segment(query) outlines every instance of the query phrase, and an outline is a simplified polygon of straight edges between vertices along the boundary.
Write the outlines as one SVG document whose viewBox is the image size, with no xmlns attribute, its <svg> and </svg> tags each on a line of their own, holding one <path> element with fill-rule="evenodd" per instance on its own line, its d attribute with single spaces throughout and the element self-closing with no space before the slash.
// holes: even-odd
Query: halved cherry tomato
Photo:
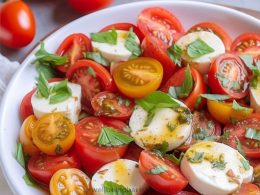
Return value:
<svg viewBox="0 0 260 195">
<path fill-rule="evenodd" d="M 92 47 L 90 39 L 85 35 L 81 33 L 76 33 L 70 35 L 63 40 L 56 52 L 57 55 L 64 56 L 66 55 L 68 58 L 68 62 L 64 65 L 60 66 L 56 66 L 57 69 L 63 73 L 66 73 L 71 66 L 78 60 L 83 58 L 83 52 L 90 51 L 92 50 Z"/>
<path fill-rule="evenodd" d="M 138 27 L 145 36 L 152 36 L 164 42 L 165 45 L 169 46 L 173 45 L 171 44 L 178 39 L 180 35 L 178 34 L 182 34 L 184 33 L 184 29 L 181 23 L 175 15 L 163 8 L 159 7 L 151 7 L 145 9 L 139 14 L 137 24 Z"/>
<path fill-rule="evenodd" d="M 200 195 L 198 193 L 194 192 L 185 191 L 181 191 L 176 194 L 173 195 Z M 150 188 L 149 190 L 144 193 L 144 195 L 164 195 Z"/>
<path fill-rule="evenodd" d="M 45 115 L 39 119 L 36 123 L 34 128 L 32 132 L 32 136 L 34 144 L 43 152 L 49 155 L 58 155 L 66 153 L 71 147 L 74 141 L 75 137 L 75 128 L 73 123 L 66 117 L 63 114 L 59 113 L 51 113 Z"/>
<path fill-rule="evenodd" d="M 140 57 L 135 59 L 130 60 L 121 63 L 114 69 L 113 73 L 113 77 L 116 84 L 121 93 L 128 97 L 133 98 L 139 98 L 143 97 L 156 90 L 160 85 L 163 76 L 163 72 L 162 65 L 157 60 L 150 58 Z"/>
<path fill-rule="evenodd" d="M 50 183 L 50 191 L 51 195 L 68 194 L 80 194 L 89 195 L 91 194 L 90 183 L 90 179 L 85 173 L 78 169 L 72 168 L 68 168 L 70 169 L 61 169 L 56 172 L 55 173 L 52 177 Z"/>
<path fill-rule="evenodd" d="M 254 46 L 260 47 L 260 34 L 248 32 L 240 35 L 234 40 L 231 47 L 231 51 L 236 52 L 242 52 L 251 47 L 256 47 Z"/>
<path fill-rule="evenodd" d="M 141 48 L 142 46 L 143 52 L 143 56 L 150 57 L 157 60 L 162 64 L 163 68 L 163 79 L 162 83 L 165 83 L 172 75 L 176 70 L 177 66 L 176 65 L 170 58 L 167 54 L 167 50 L 168 46 L 165 45 L 162 41 L 151 36 L 146 36 L 142 43 Z"/>
<path fill-rule="evenodd" d="M 139 30 L 139 28 L 133 24 L 129 23 L 115 23 L 110 25 L 109 25 L 101 29 L 100 32 L 104 32 L 114 29 L 119 30 L 123 30 L 128 31 L 132 28 L 133 28 L 133 32 L 137 35 L 141 43 L 144 38 L 144 37 L 143 33 Z"/>
<path fill-rule="evenodd" d="M 260 190 L 258 186 L 254 184 L 250 183 L 244 183 L 240 186 L 242 187 L 237 191 L 239 192 L 235 192 L 234 194 L 231 195 L 260 195 Z"/>
<path fill-rule="evenodd" d="M 94 110 L 96 116 L 103 116 L 110 117 L 121 120 L 125 120 L 129 118 L 132 112 L 134 107 L 134 103 L 132 101 L 121 96 L 107 91 L 103 91 L 95 95 L 91 101 L 91 104 Z"/>
<path fill-rule="evenodd" d="M 191 72 L 193 79 L 194 82 L 193 89 L 187 98 L 181 100 L 192 110 L 194 110 L 197 100 L 200 96 L 200 94 L 203 94 L 207 92 L 206 86 L 204 82 L 202 77 L 198 71 L 192 67 L 190 67 Z M 186 67 L 184 67 L 173 74 L 170 78 L 161 89 L 163 91 L 167 93 L 168 93 L 170 87 L 176 87 L 182 85 L 184 81 L 185 77 L 185 73 Z M 206 102 L 205 100 L 201 99 L 200 104 L 199 102 L 196 109 L 202 108 L 202 107 Z"/>
<path fill-rule="evenodd" d="M 219 123 L 212 118 L 209 114 L 209 113 L 202 111 L 196 111 L 193 113 L 192 120 L 192 133 L 191 133 L 189 138 L 186 140 L 184 144 L 177 148 L 177 150 L 182 151 L 186 151 L 189 147 L 190 145 L 202 140 L 211 140 L 213 141 L 217 139 L 217 136 L 215 139 L 214 136 L 222 135 L 221 134 L 221 127 Z"/>
<path fill-rule="evenodd" d="M 187 186 L 188 182 L 188 181 L 182 174 L 178 166 L 172 163 L 166 159 L 164 159 L 158 156 L 155 153 L 148 151 L 143 150 L 141 153 L 139 161 L 139 169 L 146 182 L 147 182 L 150 187 L 161 193 L 168 194 L 175 194 L 179 192 Z M 166 167 L 166 171 L 159 174 L 150 174 L 149 172 L 157 166 L 162 166 Z"/>
<path fill-rule="evenodd" d="M 188 33 L 192 32 L 203 31 L 207 31 L 212 32 L 220 38 L 225 46 L 226 51 L 229 51 L 232 43 L 232 39 L 228 33 L 218 24 L 213 22 L 201 22 L 191 27 L 188 31 Z"/>
<path fill-rule="evenodd" d="M 217 58 L 212 64 L 209 71 L 208 76 L 208 83 L 212 92 L 218 94 L 226 94 L 235 99 L 241 99 L 245 97 L 248 93 L 248 84 L 249 82 L 247 69 L 243 63 L 240 58 L 233 54 L 226 53 L 218 57 Z"/>
<path fill-rule="evenodd" d="M 83 14 L 89 13 L 99 9 L 105 8 L 107 6 L 112 3 L 112 0 L 80 0 L 68 0 L 69 5 L 75 10 Z"/>
<path fill-rule="evenodd" d="M 248 128 L 250 128 L 254 129 L 259 132 L 260 128 L 260 114 L 252 114 L 249 118 L 242 120 L 238 122 L 234 125 L 229 125 L 225 126 L 224 131 L 229 131 L 230 135 L 227 140 L 227 144 L 236 149 L 237 149 L 237 139 L 239 139 L 246 156 L 249 158 L 260 158 L 260 141 L 253 139 L 248 138 L 245 136 Z M 222 110 L 223 112 L 224 114 L 224 110 Z"/>
<path fill-rule="evenodd" d="M 110 147 L 100 146 L 97 142 L 100 132 L 103 127 L 111 127 L 123 133 L 125 132 L 123 130 L 126 126 L 126 124 L 122 122 L 117 120 L 101 118 L 93 117 L 87 117 L 78 122 L 76 126 L 76 133 L 75 148 L 77 152 L 80 156 L 82 164 L 86 172 L 91 175 L 97 171 L 101 167 L 106 164 L 110 162 L 118 159 L 123 156 L 127 149 L 127 145 L 124 145 L 116 147 Z"/>
<path fill-rule="evenodd" d="M 74 150 L 70 150 L 68 153 L 60 156 L 49 156 L 44 154 L 40 155 L 32 156 L 29 161 L 28 164 L 28 170 L 30 174 L 34 179 L 43 184 L 49 185 L 49 183 L 53 174 L 57 171 L 61 169 L 68 168 L 80 168 L 81 166 L 80 161 Z"/>
<path fill-rule="evenodd" d="M 252 56 L 254 60 L 254 64 L 256 65 L 257 61 L 260 61 L 260 45 L 259 47 L 255 46 L 250 46 L 252 47 L 247 48 L 242 52 L 236 52 L 240 55 L 250 55 Z"/>
<path fill-rule="evenodd" d="M 40 151 L 35 145 L 33 142 L 32 137 L 32 132 L 35 127 L 35 126 L 37 119 L 34 115 L 31 115 L 25 119 L 21 127 L 20 132 L 19 138 L 20 142 L 22 145 L 24 154 L 29 155 L 31 156 L 36 155 L 40 153 Z"/>
<path fill-rule="evenodd" d="M 93 111 L 91 105 L 91 99 L 98 93 L 105 90 L 106 91 L 113 91 L 114 89 L 114 84 L 111 76 L 107 70 L 104 67 L 97 63 L 93 61 L 89 60 L 78 60 L 68 71 L 66 77 L 72 82 L 77 83 L 81 85 L 82 97 L 81 101 L 82 105 L 82 109 L 88 112 L 92 112 Z"/>
<path fill-rule="evenodd" d="M 33 39 L 35 35 L 35 19 L 32 11 L 28 5 L 23 1 L 19 0 L 11 0 L 13 1 L 8 1 L 4 3 L 1 3 L 0 8 L 0 43 L 8 47 L 13 48 L 20 48 L 25 46 L 29 44 Z"/>
<path fill-rule="evenodd" d="M 223 124 L 227 124 L 232 122 L 232 120 L 240 120 L 246 118 L 251 114 L 253 113 L 253 109 L 248 107 L 247 109 L 243 110 L 234 110 L 232 107 L 232 103 L 226 102 L 217 101 L 213 100 L 207 100 L 207 107 L 209 112 L 213 117 L 215 119 L 219 122 Z"/>
</svg>

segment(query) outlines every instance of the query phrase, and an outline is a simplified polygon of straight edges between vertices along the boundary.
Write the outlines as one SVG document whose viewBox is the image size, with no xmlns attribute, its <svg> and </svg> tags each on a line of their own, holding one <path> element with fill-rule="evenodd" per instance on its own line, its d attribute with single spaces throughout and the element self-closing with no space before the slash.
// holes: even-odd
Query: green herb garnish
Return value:
<svg viewBox="0 0 260 195">
<path fill-rule="evenodd" d="M 137 37 L 135 33 L 133 32 L 133 28 L 130 28 L 129 33 L 128 31 L 128 36 L 125 42 L 125 46 L 132 54 L 132 56 L 136 56 L 136 57 L 141 55 L 142 53 L 142 51 L 139 45 L 136 41 L 136 37 Z"/>
<path fill-rule="evenodd" d="M 246 128 L 246 132 L 245 137 L 250 139 L 254 139 L 255 140 L 260 141 L 260 130 L 252 128 Z"/>
<path fill-rule="evenodd" d="M 106 32 L 90 33 L 90 34 L 92 41 L 102 43 L 107 43 L 112 45 L 116 45 L 117 43 L 117 33 L 115 29 L 113 29 L 111 30 Z"/>
<path fill-rule="evenodd" d="M 230 99 L 230 96 L 226 95 L 214 94 L 201 94 L 200 96 L 209 100 L 214 100 L 221 101 L 225 100 Z"/>
<path fill-rule="evenodd" d="M 167 53 L 170 58 L 177 66 L 181 67 L 181 60 L 182 54 L 182 50 L 177 44 L 173 44 L 172 46 L 167 49 Z"/>
<path fill-rule="evenodd" d="M 107 195 L 132 195 L 131 189 L 128 188 L 124 186 L 111 181 L 105 181 L 103 185 L 104 189 L 104 194 Z"/>
<path fill-rule="evenodd" d="M 205 42 L 201 39 L 198 38 L 198 39 L 189 44 L 187 48 L 187 53 L 188 57 L 193 58 L 191 59 L 195 59 L 207 54 L 214 52 L 215 50 L 212 48 Z"/>
<path fill-rule="evenodd" d="M 109 62 L 98 52 L 85 52 L 83 53 L 84 57 L 85 58 L 93 60 L 98 63 L 106 67 L 109 66 Z"/>
<path fill-rule="evenodd" d="M 148 174 L 156 175 L 166 172 L 168 169 L 168 167 L 164 165 L 158 165 L 153 168 L 145 172 Z"/>
</svg>

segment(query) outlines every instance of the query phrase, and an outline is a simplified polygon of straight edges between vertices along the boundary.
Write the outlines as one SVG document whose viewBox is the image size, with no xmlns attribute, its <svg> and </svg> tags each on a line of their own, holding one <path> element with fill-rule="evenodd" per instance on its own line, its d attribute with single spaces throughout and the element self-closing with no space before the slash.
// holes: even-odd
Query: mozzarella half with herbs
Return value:
<svg viewBox="0 0 260 195">
<path fill-rule="evenodd" d="M 117 36 L 117 40 L 115 45 L 107 43 L 103 43 L 92 41 L 93 50 L 97 52 L 100 52 L 103 57 L 110 62 L 114 62 L 127 61 L 132 55 L 132 53 L 126 48 L 125 43 L 127 39 L 129 31 L 120 30 L 116 30 Z M 135 40 L 138 45 L 139 47 L 140 45 L 140 41 L 136 35 L 135 36 Z"/>
<path fill-rule="evenodd" d="M 33 108 L 34 115 L 38 118 L 39 118 L 49 113 L 58 112 L 62 113 L 74 123 L 78 122 L 78 118 L 81 108 L 81 102 L 80 104 L 81 98 L 81 86 L 77 84 L 71 83 L 68 82 L 68 87 L 70 88 L 71 92 L 71 96 L 64 101 L 58 103 L 52 104 L 50 104 L 50 97 L 48 98 L 39 97 L 36 90 L 31 99 L 31 103 Z M 54 82 L 49 84 L 50 87 L 60 82 Z"/>
<path fill-rule="evenodd" d="M 187 150 L 181 162 L 181 170 L 185 177 L 189 180 L 189 184 L 201 194 L 210 195 L 210 194 L 225 195 L 231 194 L 239 189 L 242 183 L 246 183 L 252 181 L 253 172 L 253 168 L 249 164 L 247 160 L 236 150 L 224 144 L 220 143 L 207 141 L 203 141 L 192 146 Z"/>
<path fill-rule="evenodd" d="M 192 116 L 190 111 L 184 104 L 179 101 L 174 100 L 180 104 L 180 108 L 157 108 L 153 117 L 148 125 L 146 125 L 148 118 L 148 114 L 141 106 L 136 106 L 136 107 L 131 116 L 129 123 L 131 130 L 131 136 L 133 137 L 136 144 L 145 149 L 152 149 L 157 147 L 166 142 L 168 143 L 168 151 L 172 150 L 176 148 L 185 142 L 189 136 L 191 132 L 191 120 Z"/>
<path fill-rule="evenodd" d="M 145 181 L 141 175 L 139 170 L 138 163 L 134 161 L 126 159 L 120 159 L 105 165 L 96 172 L 92 178 L 91 185 L 93 189 L 94 193 L 94 195 L 102 195 L 106 194 L 106 190 L 108 192 L 111 187 L 114 186 L 113 190 L 117 189 L 116 185 L 117 187 L 119 184 L 121 189 L 130 190 L 132 193 L 132 195 L 140 195 L 144 193 L 144 192 L 148 187 L 147 183 Z M 116 191 L 114 192 L 109 192 L 112 194 L 120 194 L 120 193 Z"/>
<path fill-rule="evenodd" d="M 201 31 L 197 32 L 192 32 L 185 35 L 179 39 L 176 43 L 183 51 L 183 53 L 182 57 L 187 63 L 191 63 L 202 75 L 207 74 L 209 70 L 211 62 L 218 56 L 221 54 L 225 53 L 225 47 L 222 41 L 218 36 L 211 32 L 205 31 Z M 192 58 L 187 54 L 187 50 L 189 46 L 197 40 L 201 40 L 205 43 L 211 48 L 213 49 L 212 51 L 199 57 Z M 190 49 L 195 53 L 200 53 L 202 52 L 198 50 L 203 50 L 205 49 L 198 44 L 196 44 Z"/>
<path fill-rule="evenodd" d="M 253 89 L 252 85 L 249 89 L 250 93 L 250 107 L 252 107 L 256 113 L 260 113 L 260 81 L 259 81 L 255 89 L 254 87 Z"/>
</svg>

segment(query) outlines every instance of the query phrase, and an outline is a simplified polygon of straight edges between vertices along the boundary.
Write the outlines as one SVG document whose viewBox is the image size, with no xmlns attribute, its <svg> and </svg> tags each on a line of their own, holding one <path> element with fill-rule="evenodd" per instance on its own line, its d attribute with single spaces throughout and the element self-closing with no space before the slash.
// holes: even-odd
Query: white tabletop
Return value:
<svg viewBox="0 0 260 195">
<path fill-rule="evenodd" d="M 64 0 L 43 0 L 45 1 L 37 0 L 27 0 L 26 2 L 30 5 L 35 15 L 36 19 L 37 29 L 36 36 L 33 42 L 26 47 L 22 49 L 18 50 L 14 50 L 6 48 L 2 46 L 0 48 L 1 53 L 13 61 L 16 60 L 21 62 L 25 56 L 33 47 L 40 40 L 51 32 L 69 22 L 81 16 L 81 15 L 71 10 L 69 6 L 64 3 Z M 241 11 L 256 17 L 260 20 L 260 1 L 258 0 L 199 0 L 201 1 L 214 3 L 227 6 Z M 0 194 L 7 195 L 13 195 L 9 188 L 3 177 L 0 171 Z M 115 5 L 132 2 L 139 1 L 137 0 L 114 0 L 112 6 Z M 144 0 L 142 1 L 148 1 Z"/>
</svg>

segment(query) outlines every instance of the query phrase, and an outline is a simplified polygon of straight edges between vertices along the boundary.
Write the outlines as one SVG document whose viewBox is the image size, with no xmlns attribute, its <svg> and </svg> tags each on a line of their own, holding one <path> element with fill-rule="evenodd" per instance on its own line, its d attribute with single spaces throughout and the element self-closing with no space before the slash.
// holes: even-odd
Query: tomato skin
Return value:
<svg viewBox="0 0 260 195">
<path fill-rule="evenodd" d="M 116 119 L 121 120 L 128 120 L 131 115 L 134 107 L 134 103 L 130 100 L 127 99 L 129 105 L 124 105 L 126 104 L 125 100 L 127 100 L 121 96 L 107 91 L 104 91 L 97 94 L 92 98 L 91 103 L 91 104 L 96 116 L 102 116 Z M 119 101 L 121 100 L 122 102 Z"/>
<path fill-rule="evenodd" d="M 72 82 L 77 83 L 81 85 L 82 95 L 81 104 L 82 102 L 82 109 L 88 112 L 93 112 L 91 105 L 91 99 L 98 93 L 102 91 L 115 91 L 115 85 L 110 74 L 109 73 L 104 67 L 97 63 L 93 61 L 89 60 L 78 60 L 67 72 L 66 77 Z M 96 75 L 96 77 L 91 76 L 87 71 L 88 68 L 92 68 L 94 71 Z"/>
<path fill-rule="evenodd" d="M 205 22 L 203 22 L 196 24 L 189 29 L 187 33 L 199 31 L 203 30 L 207 31 L 211 31 L 220 38 L 225 46 L 226 51 L 230 51 L 230 48 L 232 43 L 232 39 L 228 33 L 218 24 L 213 22 L 207 21 Z"/>
<path fill-rule="evenodd" d="M 49 185 L 52 176 L 57 170 L 65 168 L 76 168 L 80 169 L 81 165 L 80 161 L 75 151 L 75 150 L 72 149 L 66 154 L 59 156 L 49 156 L 44 154 L 32 156 L 29 160 L 28 165 L 28 170 L 31 176 L 39 182 L 43 184 Z"/>
<path fill-rule="evenodd" d="M 28 5 L 23 1 L 19 0 L 12 0 L 14 1 L 10 1 L 0 4 L 0 43 L 8 47 L 13 48 L 20 48 L 25 46 L 29 44 L 33 39 L 35 35 L 35 19 L 32 11 Z M 22 16 L 22 21 L 21 19 Z"/>
<path fill-rule="evenodd" d="M 212 64 L 209 71 L 208 76 L 208 83 L 210 88 L 213 93 L 220 94 L 225 94 L 230 96 L 231 98 L 236 99 L 242 99 L 249 93 L 248 86 L 245 84 L 248 83 L 248 73 L 246 68 L 244 64 L 241 60 L 240 58 L 235 55 L 230 53 L 225 53 L 227 54 L 223 54 L 216 58 L 216 59 Z M 234 81 L 237 82 L 241 82 L 241 81 L 246 85 L 246 89 L 243 84 L 242 86 L 240 83 L 240 87 L 244 87 L 243 88 L 243 90 L 236 90 L 232 88 L 231 82 L 227 83 L 227 87 L 223 87 L 222 83 L 221 82 L 218 78 L 217 74 L 221 74 L 225 76 L 232 77 L 233 77 Z M 229 79 L 230 81 L 230 78 L 226 78 Z M 224 68 L 222 67 L 225 66 Z"/>
<path fill-rule="evenodd" d="M 56 54 L 62 56 L 67 55 L 69 60 L 67 64 L 59 66 L 56 66 L 56 67 L 60 72 L 65 73 L 67 72 L 70 67 L 71 66 L 78 60 L 83 58 L 83 52 L 89 51 L 93 51 L 92 50 L 91 40 L 85 35 L 81 33 L 74 33 L 65 38 L 58 48 L 56 52 Z"/>
<path fill-rule="evenodd" d="M 229 131 L 230 133 L 230 135 L 227 140 L 227 144 L 232 147 L 236 149 L 237 148 L 236 143 L 236 138 L 239 139 L 245 153 L 246 157 L 254 159 L 259 159 L 260 157 L 260 148 L 259 141 L 258 141 L 251 139 L 245 137 L 246 129 L 247 128 L 260 129 L 260 115 L 259 113 L 257 114 L 253 114 L 246 119 L 240 121 L 235 125 L 230 124 L 226 126 L 225 125 L 224 132 Z M 255 147 L 255 144 L 257 144 L 257 147 Z"/>
<path fill-rule="evenodd" d="M 237 191 L 239 192 L 236 192 L 232 195 L 260 195 L 260 190 L 258 186 L 254 184 L 250 183 L 244 183 L 240 186 L 242 187 Z"/>
<path fill-rule="evenodd" d="M 197 99 L 198 98 L 200 94 L 205 94 L 207 91 L 206 86 L 201 75 L 195 68 L 191 67 L 190 68 L 194 83 L 193 88 L 193 89 L 188 97 L 182 100 L 191 110 L 194 110 Z M 185 77 L 185 73 L 186 67 L 184 67 L 173 74 L 161 89 L 163 91 L 167 93 L 170 87 L 174 87 L 182 85 L 184 81 Z M 198 107 L 198 108 L 202 108 L 203 106 L 206 102 L 203 98 L 201 102 Z"/>
<path fill-rule="evenodd" d="M 251 47 L 256 47 L 254 46 L 260 47 L 260 35 L 256 33 L 250 32 L 246 32 L 248 33 L 244 33 L 238 36 L 233 42 L 231 46 L 231 51 L 234 52 L 242 52 Z M 254 42 L 254 44 L 253 45 L 249 44 L 243 45 L 243 42 L 246 42 L 250 40 L 253 40 Z"/>
<path fill-rule="evenodd" d="M 162 159 L 155 154 L 149 151 L 144 151 L 141 152 L 141 153 L 139 161 L 139 169 L 142 175 L 151 188 L 152 188 L 161 193 L 168 194 L 174 194 L 179 192 L 183 189 L 188 185 L 188 181 L 182 174 L 178 166 L 165 159 Z M 156 166 L 158 166 L 159 165 L 165 165 L 169 168 L 168 169 L 167 171 L 157 175 L 147 174 L 147 170 L 148 171 L 152 169 Z"/>
<path fill-rule="evenodd" d="M 179 34 L 183 34 L 184 33 L 184 29 L 181 23 L 175 15 L 163 8 L 157 7 L 150 7 L 145 9 L 140 13 L 138 17 L 137 24 L 138 27 L 145 36 L 152 36 L 164 42 L 165 45 L 170 46 L 171 46 L 173 41 L 175 41 L 179 38 Z"/>
<path fill-rule="evenodd" d="M 94 0 L 96 1 L 90 0 L 68 0 L 69 5 L 75 10 L 79 12 L 80 13 L 84 14 L 89 13 L 96 10 L 104 8 L 112 3 L 112 0 Z"/>
<path fill-rule="evenodd" d="M 129 23 L 113 23 L 115 24 L 111 24 L 101 29 L 100 32 L 105 32 L 113 29 L 114 27 L 117 30 L 123 30 L 128 31 L 132 28 L 133 28 L 133 32 L 137 35 L 140 41 L 140 43 L 142 42 L 144 38 L 144 34 L 140 31 L 138 27 L 133 24 Z"/>
<path fill-rule="evenodd" d="M 118 159 L 124 155 L 127 149 L 128 145 L 126 145 L 115 147 L 110 147 L 100 146 L 97 144 L 97 140 L 102 127 L 112 127 L 121 132 L 123 132 L 123 128 L 126 127 L 126 124 L 120 121 L 103 118 L 92 117 L 88 117 L 81 120 L 76 126 L 76 131 L 75 148 L 80 158 L 85 171 L 90 175 L 94 174 L 96 171 L 104 165 L 110 162 Z"/>
<path fill-rule="evenodd" d="M 33 115 L 33 110 L 31 102 L 31 98 L 34 93 L 35 93 L 36 89 L 34 89 L 32 90 L 24 96 L 21 102 L 20 107 L 20 116 L 23 122 L 27 117 L 29 117 L 27 116 Z"/>
</svg>

